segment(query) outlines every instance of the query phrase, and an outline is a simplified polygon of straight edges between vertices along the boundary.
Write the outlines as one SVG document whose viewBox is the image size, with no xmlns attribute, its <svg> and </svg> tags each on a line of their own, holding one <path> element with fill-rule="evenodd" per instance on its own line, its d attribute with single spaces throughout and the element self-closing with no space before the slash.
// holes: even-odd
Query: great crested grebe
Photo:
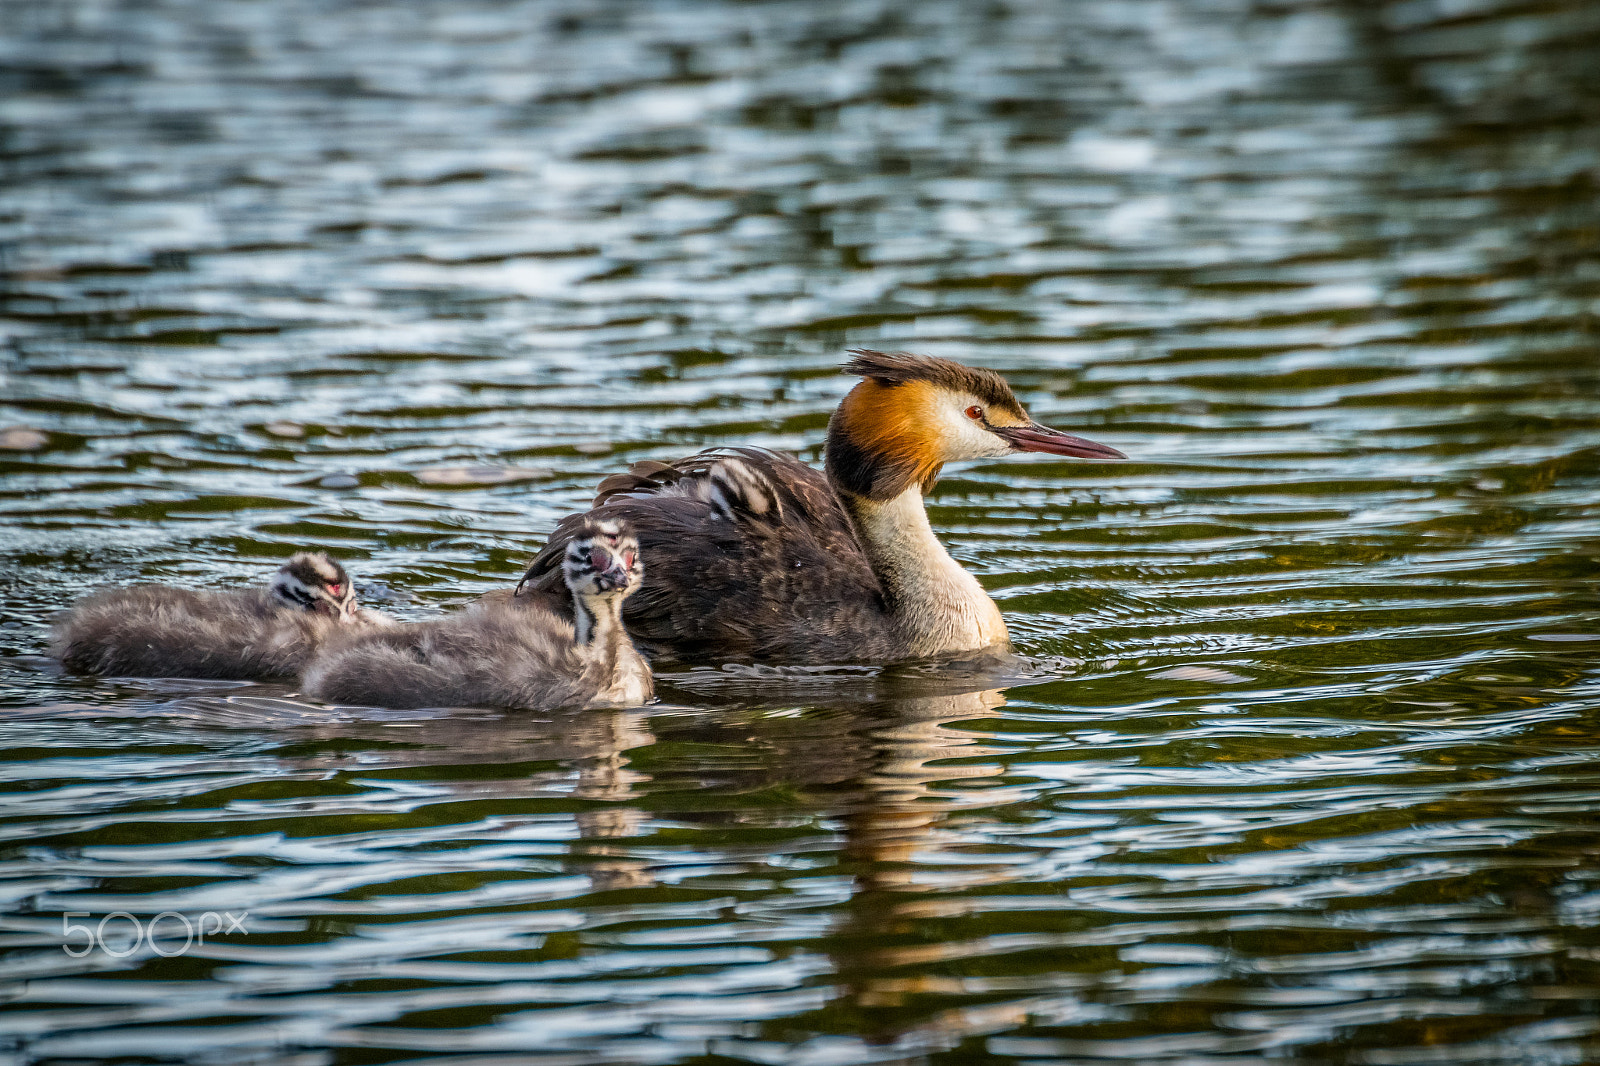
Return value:
<svg viewBox="0 0 1600 1066">
<path fill-rule="evenodd" d="M 560 573 L 570 595 L 571 622 L 541 603 L 507 596 L 486 597 L 456 615 L 364 633 L 328 643 L 306 668 L 301 680 L 304 695 L 324 701 L 395 707 L 478 706 L 536 709 L 576 706 L 638 706 L 654 694 L 650 669 L 629 639 L 621 619 L 622 601 L 640 587 L 643 571 L 638 541 L 623 520 L 588 518 L 574 524 L 563 548 Z"/>
<path fill-rule="evenodd" d="M 341 565 L 321 552 L 295 554 L 276 572 L 267 587 L 229 592 L 209 592 L 154 585 L 102 589 L 79 600 L 54 626 L 50 652 L 70 670 L 109 675 L 257 680 L 294 679 L 319 643 L 336 631 L 388 624 L 384 616 L 359 609 L 350 577 Z"/>
<path fill-rule="evenodd" d="M 630 632 L 649 653 L 691 662 L 736 659 L 803 664 L 924 657 L 1008 645 L 1008 633 L 997 606 L 975 579 L 950 556 L 931 529 L 923 502 L 946 462 L 999 457 L 1026 450 L 1093 459 L 1125 459 L 1120 451 L 1033 422 L 999 374 L 938 358 L 855 349 L 842 371 L 862 377 L 829 419 L 823 474 L 790 456 L 753 448 L 712 449 L 669 463 L 645 461 L 602 481 L 591 511 L 563 519 L 516 588 L 519 599 L 557 595 L 560 561 L 577 530 L 595 518 L 628 520 L 651 561 L 651 575 L 623 615 Z"/>
</svg>

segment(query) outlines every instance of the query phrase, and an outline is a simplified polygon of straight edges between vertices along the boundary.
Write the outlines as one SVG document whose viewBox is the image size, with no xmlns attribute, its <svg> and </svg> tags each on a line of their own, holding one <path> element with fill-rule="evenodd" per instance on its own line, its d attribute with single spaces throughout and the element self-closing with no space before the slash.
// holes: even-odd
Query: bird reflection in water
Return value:
<svg viewBox="0 0 1600 1066">
<path fill-rule="evenodd" d="M 810 1021 L 816 1030 L 855 1033 L 873 1045 L 898 1045 L 911 1055 L 954 1046 L 964 1038 L 1017 1024 L 1020 1006 L 1005 1004 L 928 1013 L 926 996 L 967 992 L 960 978 L 906 971 L 936 965 L 962 953 L 962 945 L 946 941 L 928 942 L 925 924 L 943 913 L 934 895 L 1003 881 L 1016 872 L 1013 863 L 976 861 L 963 854 L 958 871 L 936 853 L 960 839 L 948 828 L 951 817 L 969 809 L 994 807 L 999 786 L 973 787 L 981 780 L 1001 777 L 1005 766 L 988 758 L 1000 753 L 970 721 L 996 716 L 1005 699 L 1001 689 L 986 689 L 961 693 L 893 698 L 877 706 L 876 725 L 861 734 L 871 760 L 854 783 L 845 820 L 847 838 L 841 853 L 853 874 L 852 897 L 841 906 L 842 917 L 825 941 L 840 994 Z"/>
<path fill-rule="evenodd" d="M 527 798 L 582 800 L 586 808 L 573 813 L 578 837 L 569 851 L 596 891 L 653 884 L 646 862 L 627 857 L 620 845 L 600 843 L 638 836 L 645 812 L 627 803 L 650 778 L 630 769 L 627 752 L 656 743 L 645 711 L 595 709 L 542 713 L 440 708 L 400 711 L 359 707 L 326 707 L 283 698 L 243 696 L 195 696 L 168 702 L 162 716 L 236 728 L 292 729 L 297 747 L 331 744 L 333 750 L 282 760 L 285 770 L 305 772 L 364 771 L 405 767 L 428 767 L 434 788 L 447 789 L 456 800 L 492 800 L 503 808 Z M 512 813 L 495 813 L 496 833 L 511 832 L 522 822 L 549 823 L 547 814 L 524 819 Z M 509 772 L 505 778 L 486 780 L 478 766 L 504 764 Z M 349 749 L 361 741 L 374 742 L 373 750 Z"/>
<path fill-rule="evenodd" d="M 282 727 L 293 720 L 299 749 L 318 735 L 333 743 L 329 750 L 285 760 L 285 769 L 330 772 L 414 766 L 428 768 L 429 786 L 450 793 L 432 802 L 483 802 L 483 823 L 469 835 L 500 840 L 560 839 L 560 865 L 589 879 L 588 893 L 650 889 L 660 882 L 659 842 L 642 851 L 653 815 L 644 798 L 654 788 L 682 785 L 634 768 L 639 750 L 656 744 L 661 729 L 675 742 L 693 738 L 725 752 L 718 740 L 736 737 L 746 759 L 717 758 L 688 772 L 726 789 L 786 787 L 799 797 L 789 815 L 835 819 L 844 836 L 836 848 L 840 871 L 850 876 L 849 897 L 830 905 L 831 929 L 806 946 L 827 956 L 827 970 L 807 980 L 827 988 L 828 1002 L 776 1023 L 785 1042 L 836 1041 L 843 1035 L 915 1053 L 955 1045 L 965 1037 L 1015 1025 L 1033 1000 L 930 1012 L 928 996 L 967 995 L 960 978 L 927 972 L 964 953 L 961 943 L 929 937 L 928 922 L 947 916 L 945 895 L 1014 877 L 1014 864 L 954 853 L 967 839 L 950 821 L 964 812 L 994 807 L 1004 767 L 980 724 L 1006 703 L 1001 690 L 928 691 L 951 681 L 878 677 L 858 699 L 808 699 L 803 714 L 760 712 L 744 700 L 720 714 L 683 716 L 642 711 L 590 711 L 547 714 L 454 711 L 394 712 L 319 708 L 289 700 L 246 697 L 189 697 L 167 705 L 217 724 Z M 571 812 L 564 832 L 548 810 L 518 814 L 524 800 L 556 800 Z M 679 812 L 678 821 L 714 826 L 726 814 Z"/>
<path fill-rule="evenodd" d="M 628 768 L 630 761 L 625 752 L 656 743 L 645 716 L 623 712 L 590 712 L 585 717 L 589 753 L 575 760 L 577 779 L 571 795 L 603 805 L 577 812 L 574 816 L 580 840 L 572 848 L 573 858 L 582 857 L 594 891 L 648 887 L 656 882 L 646 861 L 629 855 L 625 846 L 601 843 L 639 837 L 645 817 L 644 811 L 625 802 L 638 796 L 637 788 L 651 778 Z"/>
</svg>

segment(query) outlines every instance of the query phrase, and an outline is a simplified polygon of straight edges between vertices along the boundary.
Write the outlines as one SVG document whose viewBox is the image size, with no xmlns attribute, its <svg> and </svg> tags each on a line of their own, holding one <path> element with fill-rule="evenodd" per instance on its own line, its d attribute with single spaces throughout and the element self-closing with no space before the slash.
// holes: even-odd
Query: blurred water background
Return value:
<svg viewBox="0 0 1600 1066">
<path fill-rule="evenodd" d="M 0 765 L 0 1062 L 590 1064 L 1584 1063 L 1600 1060 L 1600 772 L 1595 763 L 1600 692 L 1600 6 L 1585 0 L 829 0 L 763 3 L 644 0 L 8 0 L 0 9 Z M 949 471 L 930 502 L 934 525 L 998 598 L 1031 672 L 1013 686 L 916 671 L 674 671 L 647 710 L 574 715 L 322 710 L 277 687 L 61 677 L 41 655 L 49 614 L 106 582 L 251 585 L 300 545 L 322 545 L 351 562 L 376 605 L 418 618 L 512 581 L 553 523 L 627 462 L 739 442 L 817 454 L 849 345 L 943 354 L 1004 372 L 1039 419 L 1124 449 L 1129 464 L 1073 464 L 1036 456 Z M 61 915 L 248 913 L 247 931 L 184 946 L 181 926 L 72 958 Z"/>
</svg>

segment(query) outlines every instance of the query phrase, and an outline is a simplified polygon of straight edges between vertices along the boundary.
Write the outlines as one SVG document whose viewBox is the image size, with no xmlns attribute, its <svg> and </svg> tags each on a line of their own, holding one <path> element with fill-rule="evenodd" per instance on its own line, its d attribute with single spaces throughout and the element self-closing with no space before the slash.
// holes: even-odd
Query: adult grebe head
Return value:
<svg viewBox="0 0 1600 1066">
<path fill-rule="evenodd" d="M 883 501 L 898 497 L 914 484 L 929 492 L 946 462 L 999 457 L 1026 450 L 1091 459 L 1124 459 L 1120 451 L 1034 422 L 1003 378 L 995 372 L 933 357 L 855 349 L 842 371 L 863 377 L 841 403 L 829 423 L 826 453 L 827 474 L 838 489 L 863 498 Z"/>
</svg>

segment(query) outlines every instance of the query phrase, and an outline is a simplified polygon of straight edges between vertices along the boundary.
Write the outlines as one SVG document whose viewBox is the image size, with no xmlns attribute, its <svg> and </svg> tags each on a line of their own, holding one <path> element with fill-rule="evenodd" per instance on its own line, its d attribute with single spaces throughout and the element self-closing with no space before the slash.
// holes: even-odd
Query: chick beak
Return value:
<svg viewBox="0 0 1600 1066">
<path fill-rule="evenodd" d="M 990 428 L 1014 449 L 1021 451 L 1048 453 L 1087 459 L 1127 459 L 1126 455 L 1117 449 L 1035 423 L 1019 426 L 996 426 Z"/>
</svg>

